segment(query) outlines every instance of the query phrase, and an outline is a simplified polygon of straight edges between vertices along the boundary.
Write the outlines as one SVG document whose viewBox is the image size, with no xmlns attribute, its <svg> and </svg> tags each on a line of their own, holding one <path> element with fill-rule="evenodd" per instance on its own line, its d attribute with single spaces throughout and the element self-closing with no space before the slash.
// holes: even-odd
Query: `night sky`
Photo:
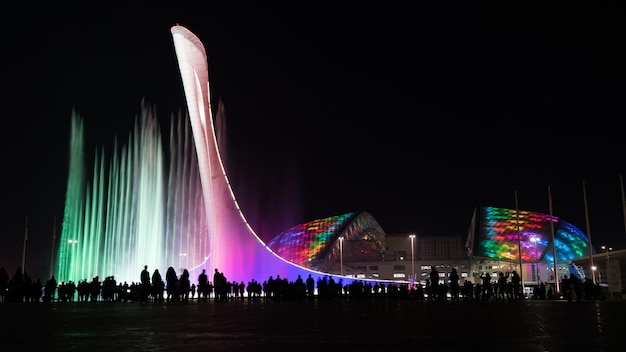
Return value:
<svg viewBox="0 0 626 352">
<path fill-rule="evenodd" d="M 568 2 L 534 5 L 472 3 L 438 5 L 404 2 L 375 4 L 322 2 L 281 6 L 239 1 L 236 5 L 205 4 L 200 8 L 135 6 L 77 8 L 41 7 L 35 11 L 22 5 L 5 20 L 2 61 L 2 173 L 4 190 L 0 250 L 0 264 L 12 274 L 21 263 L 26 217 L 28 221 L 26 272 L 47 280 L 55 218 L 58 239 L 66 189 L 71 114 L 75 108 L 85 121 L 88 154 L 128 134 L 141 110 L 142 100 L 155 107 L 163 126 L 186 109 L 170 28 L 179 23 L 200 37 L 207 51 L 213 105 L 223 102 L 226 114 L 226 165 L 236 197 L 255 230 L 267 240 L 297 223 L 353 211 L 369 211 L 388 234 L 415 232 L 421 236 L 439 235 L 466 236 L 474 206 L 516 208 L 516 190 L 519 209 L 549 213 L 548 187 L 552 194 L 553 213 L 587 232 L 583 186 L 585 181 L 592 244 L 626 248 L 620 177 L 626 170 L 623 120 L 625 113 L 626 11 L 611 2 Z"/>
</svg>

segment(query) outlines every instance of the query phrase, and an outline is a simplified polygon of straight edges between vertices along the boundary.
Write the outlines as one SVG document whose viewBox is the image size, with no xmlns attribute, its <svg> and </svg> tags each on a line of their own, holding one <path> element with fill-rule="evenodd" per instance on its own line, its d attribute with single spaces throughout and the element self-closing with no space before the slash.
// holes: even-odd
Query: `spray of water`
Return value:
<svg viewBox="0 0 626 352">
<path fill-rule="evenodd" d="M 159 269 L 163 274 L 170 265 L 180 272 L 184 268 L 201 265 L 208 257 L 207 229 L 197 161 L 189 125 L 186 118 L 171 119 L 168 143 L 163 142 L 158 121 L 153 110 L 145 105 L 125 144 L 121 146 L 116 142 L 109 158 L 104 148 L 96 151 L 91 184 L 87 180 L 84 151 L 84 123 L 76 111 L 72 115 L 68 181 L 61 239 L 58 252 L 56 278 L 62 282 L 85 280 L 112 276 L 120 282 L 139 282 L 139 272 L 146 264 L 150 270 Z"/>
</svg>

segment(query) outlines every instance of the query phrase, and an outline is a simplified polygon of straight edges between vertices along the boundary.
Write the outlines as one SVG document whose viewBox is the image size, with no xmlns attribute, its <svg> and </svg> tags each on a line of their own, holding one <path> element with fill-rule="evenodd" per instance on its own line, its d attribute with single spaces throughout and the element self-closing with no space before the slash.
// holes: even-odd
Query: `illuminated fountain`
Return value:
<svg viewBox="0 0 626 352">
<path fill-rule="evenodd" d="M 338 275 L 333 271 L 339 258 L 340 238 L 351 244 L 345 248 L 356 248 L 375 256 L 384 248 L 384 233 L 373 218 L 365 212 L 355 212 L 312 221 L 292 228 L 267 244 L 254 232 L 242 213 L 232 191 L 220 154 L 209 97 L 208 63 L 204 47 L 198 38 L 184 27 L 174 26 L 171 30 L 186 98 L 189 118 L 172 124 L 168 149 L 162 139 L 156 117 L 151 109 L 145 107 L 125 145 L 118 147 L 117 142 L 109 159 L 103 150 L 95 155 L 92 185 L 86 181 L 83 122 L 75 112 L 72 119 L 69 173 L 62 233 L 58 254 L 56 276 L 58 281 L 77 281 L 112 276 L 119 282 L 137 282 L 144 265 L 151 271 L 158 268 L 163 276 L 170 265 L 180 273 L 184 267 L 189 270 L 193 282 L 204 269 L 212 279 L 214 269 L 224 273 L 229 282 L 263 281 L 272 276 L 293 280 L 310 276 L 317 281 L 333 275 L 346 284 L 356 279 Z"/>
<path fill-rule="evenodd" d="M 183 118 L 170 125 L 169 154 L 165 150 L 157 120 L 152 110 L 145 106 L 126 144 L 120 147 L 116 142 L 111 156 L 107 158 L 105 150 L 95 153 L 92 183 L 87 182 L 84 152 L 84 123 L 75 111 L 72 118 L 69 172 L 61 239 L 59 245 L 56 276 L 58 281 L 68 281 L 91 280 L 97 276 L 102 280 L 107 276 L 113 276 L 119 281 L 139 281 L 139 272 L 146 264 L 152 272 L 156 268 L 164 274 L 167 267 L 171 266 L 178 270 L 203 263 L 208 255 L 207 229 L 198 170 L 189 124 Z"/>
</svg>

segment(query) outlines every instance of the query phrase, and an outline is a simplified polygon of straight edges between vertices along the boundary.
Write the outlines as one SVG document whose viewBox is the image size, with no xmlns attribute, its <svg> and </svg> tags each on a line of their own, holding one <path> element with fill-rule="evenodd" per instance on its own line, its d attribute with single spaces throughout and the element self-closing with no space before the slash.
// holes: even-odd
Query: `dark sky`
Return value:
<svg viewBox="0 0 626 352">
<path fill-rule="evenodd" d="M 231 5 L 204 4 L 201 8 L 138 6 L 75 8 L 17 8 L 6 21 L 1 62 L 3 89 L 2 129 L 3 199 L 0 263 L 12 273 L 21 262 L 25 221 L 28 216 L 27 271 L 47 274 L 54 223 L 62 220 L 67 174 L 70 121 L 73 108 L 84 118 L 90 151 L 129 132 L 143 100 L 155 106 L 163 124 L 186 108 L 170 31 L 172 24 L 184 25 L 200 38 L 207 49 L 213 102 L 223 101 L 226 112 L 227 149 L 230 178 L 241 207 L 266 240 L 296 223 L 352 211 L 368 210 L 387 233 L 465 236 L 475 206 L 516 207 L 515 191 L 520 209 L 549 213 L 548 186 L 552 193 L 553 213 L 587 232 L 582 183 L 586 184 L 592 242 L 622 248 L 626 246 L 620 179 L 626 168 L 623 120 L 625 113 L 626 11 L 615 2 L 570 2 L 535 5 L 486 3 L 436 5 L 404 2 L 338 4 L 321 2 L 282 6 L 242 2 Z"/>
</svg>

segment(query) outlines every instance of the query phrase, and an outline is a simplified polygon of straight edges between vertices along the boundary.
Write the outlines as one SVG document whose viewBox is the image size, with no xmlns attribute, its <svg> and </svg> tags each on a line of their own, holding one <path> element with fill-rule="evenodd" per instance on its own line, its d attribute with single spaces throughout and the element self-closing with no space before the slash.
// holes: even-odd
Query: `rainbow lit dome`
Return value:
<svg viewBox="0 0 626 352">
<path fill-rule="evenodd" d="M 268 247 L 285 260 L 309 269 L 330 273 L 339 271 L 340 243 L 340 238 L 343 238 L 343 258 L 350 261 L 381 260 L 384 252 L 385 233 L 374 218 L 368 212 L 353 212 L 311 221 L 295 226 L 281 233 L 268 242 Z"/>
<path fill-rule="evenodd" d="M 479 207 L 475 213 L 473 223 L 468 239 L 468 246 L 472 251 L 474 256 L 510 261 L 519 261 L 519 244 L 522 246 L 522 262 L 554 262 L 554 253 L 552 239 L 552 227 L 554 231 L 554 244 L 556 248 L 557 261 L 564 262 L 589 256 L 589 242 L 587 236 L 579 229 L 573 225 L 555 216 L 535 212 L 491 207 Z M 595 248 L 591 250 L 595 254 Z"/>
</svg>

